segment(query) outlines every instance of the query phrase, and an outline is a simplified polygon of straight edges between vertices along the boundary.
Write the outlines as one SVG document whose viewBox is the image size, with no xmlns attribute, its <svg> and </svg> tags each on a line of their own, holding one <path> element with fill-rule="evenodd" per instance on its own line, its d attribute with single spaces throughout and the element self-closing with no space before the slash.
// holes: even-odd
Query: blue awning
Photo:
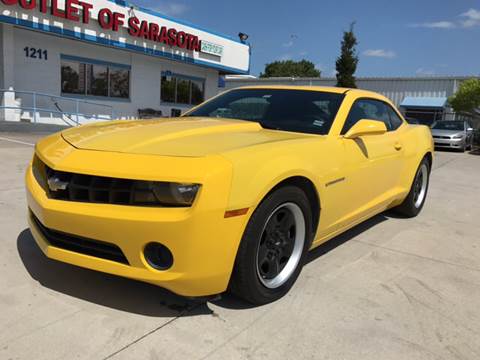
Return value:
<svg viewBox="0 0 480 360">
<path fill-rule="evenodd" d="M 445 108 L 448 100 L 446 97 L 406 97 L 399 106 L 409 108 L 424 108 L 437 109 L 441 109 Z"/>
</svg>

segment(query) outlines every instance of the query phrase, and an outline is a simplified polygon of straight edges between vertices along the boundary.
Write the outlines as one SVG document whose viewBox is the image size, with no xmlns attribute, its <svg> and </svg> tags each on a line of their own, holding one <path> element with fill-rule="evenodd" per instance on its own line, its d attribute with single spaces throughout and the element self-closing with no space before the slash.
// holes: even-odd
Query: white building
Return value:
<svg viewBox="0 0 480 360">
<path fill-rule="evenodd" d="M 141 110 L 169 116 L 185 110 L 217 93 L 219 76 L 225 74 L 248 74 L 250 63 L 250 47 L 240 41 L 146 9 L 133 7 L 123 0 L 1 0 L 0 8 L 0 120 L 43 122 L 68 124 L 106 118 L 136 118 Z"/>
</svg>

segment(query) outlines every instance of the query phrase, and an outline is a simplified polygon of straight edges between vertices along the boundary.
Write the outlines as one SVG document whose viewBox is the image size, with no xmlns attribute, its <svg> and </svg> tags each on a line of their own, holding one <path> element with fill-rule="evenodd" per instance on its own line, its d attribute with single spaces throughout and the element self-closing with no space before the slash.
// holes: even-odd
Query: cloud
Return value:
<svg viewBox="0 0 480 360">
<path fill-rule="evenodd" d="M 298 38 L 298 36 L 293 34 L 289 36 L 291 37 L 290 38 L 288 42 L 282 44 L 283 47 L 288 48 L 289 48 L 295 45 L 296 41 Z"/>
<path fill-rule="evenodd" d="M 440 21 L 436 22 L 431 22 L 416 24 L 411 24 L 410 27 L 417 28 L 422 28 L 441 29 L 452 29 L 457 27 L 455 23 L 450 21 Z"/>
<path fill-rule="evenodd" d="M 334 77 L 337 75 L 337 71 L 334 69 L 332 69 L 327 66 L 325 66 L 321 63 L 317 63 L 316 65 L 315 63 L 315 68 L 321 72 L 322 76 L 330 77 Z"/>
<path fill-rule="evenodd" d="M 469 28 L 473 27 L 478 26 L 480 25 L 480 10 L 477 10 L 472 8 L 466 12 L 460 15 L 463 19 L 460 24 L 464 27 Z"/>
<path fill-rule="evenodd" d="M 416 70 L 416 75 L 419 76 L 432 76 L 436 74 L 435 70 L 431 69 L 420 68 Z"/>
<path fill-rule="evenodd" d="M 298 54 L 301 56 L 305 56 L 308 55 L 308 51 L 302 51 Z"/>
<path fill-rule="evenodd" d="M 184 4 L 175 2 L 162 2 L 160 3 L 155 5 L 153 9 L 164 14 L 174 16 L 182 15 L 183 14 L 189 10 L 188 6 Z"/>
<path fill-rule="evenodd" d="M 286 53 L 288 54 L 284 54 L 278 58 L 279 61 L 283 61 L 292 60 L 293 57 L 292 54 Z"/>
<path fill-rule="evenodd" d="M 437 22 L 430 22 L 418 24 L 414 24 L 410 25 L 410 27 L 419 28 L 441 29 L 452 29 L 457 27 L 458 26 L 454 23 L 450 21 L 439 21 Z"/>
<path fill-rule="evenodd" d="M 409 27 L 416 28 L 444 29 L 449 30 L 447 29 L 463 28 L 470 28 L 480 26 L 480 10 L 474 9 L 472 8 L 467 11 L 459 15 L 456 20 L 448 21 L 447 20 L 434 22 L 429 22 L 413 24 L 408 25 Z M 459 16 L 460 20 L 457 20 Z"/>
<path fill-rule="evenodd" d="M 396 57 L 396 53 L 394 51 L 381 49 L 369 49 L 365 51 L 364 50 L 363 55 L 370 57 L 375 57 L 382 58 L 391 59 Z"/>
</svg>

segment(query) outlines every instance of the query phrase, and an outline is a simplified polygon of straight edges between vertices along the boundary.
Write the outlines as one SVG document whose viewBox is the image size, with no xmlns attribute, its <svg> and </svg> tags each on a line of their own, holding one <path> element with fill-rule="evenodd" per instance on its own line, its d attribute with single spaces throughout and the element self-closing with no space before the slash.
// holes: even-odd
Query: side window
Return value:
<svg viewBox="0 0 480 360">
<path fill-rule="evenodd" d="M 403 121 L 398 115 L 392 108 L 390 105 L 387 105 L 388 112 L 390 117 L 390 121 L 391 127 L 389 130 L 389 131 L 393 131 L 399 128 L 403 123 Z"/>
<path fill-rule="evenodd" d="M 342 135 L 346 134 L 350 129 L 354 125 L 359 121 L 363 119 L 376 120 L 384 122 L 388 130 L 391 128 L 390 123 L 390 117 L 388 113 L 387 106 L 383 102 L 375 100 L 361 99 L 363 100 L 357 100 L 352 107 L 346 121 L 342 131 Z"/>
</svg>

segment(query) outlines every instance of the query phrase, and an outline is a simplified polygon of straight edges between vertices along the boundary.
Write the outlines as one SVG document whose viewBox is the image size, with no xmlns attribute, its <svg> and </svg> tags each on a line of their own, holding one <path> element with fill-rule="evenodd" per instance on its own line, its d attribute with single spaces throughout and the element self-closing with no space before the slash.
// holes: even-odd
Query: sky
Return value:
<svg viewBox="0 0 480 360">
<path fill-rule="evenodd" d="M 252 75 L 257 75 L 264 70 L 265 64 L 277 60 L 297 60 L 306 59 L 313 62 L 325 78 L 334 75 L 335 61 L 339 54 L 343 31 L 348 29 L 351 23 L 355 21 L 355 30 L 359 43 L 357 50 L 360 60 L 356 76 L 420 76 L 443 75 L 480 75 L 480 0 L 307 0 L 288 1 L 260 0 L 226 1 L 222 0 L 171 0 L 133 0 L 131 2 L 227 35 L 236 36 L 240 31 L 248 34 L 252 49 Z"/>
</svg>

